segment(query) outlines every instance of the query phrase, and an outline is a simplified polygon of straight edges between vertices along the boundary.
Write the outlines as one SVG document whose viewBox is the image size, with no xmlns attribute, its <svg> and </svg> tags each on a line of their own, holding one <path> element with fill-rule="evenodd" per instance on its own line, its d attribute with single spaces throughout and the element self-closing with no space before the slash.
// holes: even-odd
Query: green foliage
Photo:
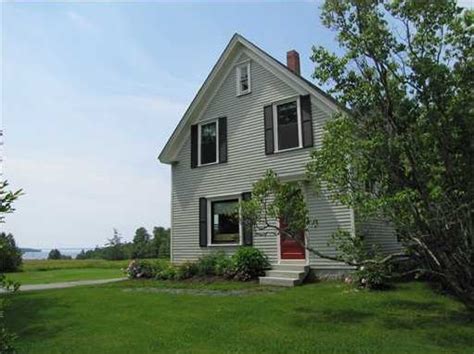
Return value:
<svg viewBox="0 0 474 354">
<path fill-rule="evenodd" d="M 249 224 L 258 231 L 265 231 L 270 229 L 281 231 L 276 221 L 281 218 L 285 220 L 286 227 L 283 231 L 293 238 L 302 231 L 317 225 L 317 220 L 310 219 L 303 191 L 303 182 L 282 182 L 273 170 L 267 170 L 262 178 L 253 184 L 252 197 L 249 201 L 243 201 L 240 203 L 244 222 Z"/>
<path fill-rule="evenodd" d="M 390 287 L 391 273 L 389 267 L 386 263 L 369 263 L 369 264 L 359 267 L 355 273 L 355 278 L 358 285 L 372 290 L 381 290 L 386 289 Z"/>
<path fill-rule="evenodd" d="M 194 262 L 184 262 L 177 267 L 176 274 L 176 279 L 178 280 L 182 280 L 189 279 L 195 277 L 198 273 L 198 268 L 196 263 Z"/>
<path fill-rule="evenodd" d="M 154 252 L 155 257 L 160 258 L 170 258 L 170 235 L 171 231 L 169 228 L 159 227 L 153 227 L 153 236 L 152 245 Z"/>
<path fill-rule="evenodd" d="M 0 235 L 0 272 L 13 272 L 18 270 L 22 262 L 22 255 L 20 249 L 16 245 L 13 235 L 2 232 Z"/>
<path fill-rule="evenodd" d="M 13 192 L 11 191 L 7 191 L 8 181 L 2 180 L 0 183 L 0 223 L 4 223 L 4 214 L 10 213 L 14 211 L 13 204 L 14 201 L 24 193 L 21 189 L 17 191 Z"/>
<path fill-rule="evenodd" d="M 49 252 L 47 260 L 69 260 L 73 258 L 71 256 L 63 255 L 62 255 L 58 249 L 53 249 Z"/>
<path fill-rule="evenodd" d="M 263 252 L 256 248 L 244 246 L 239 248 L 236 253 L 232 257 L 233 265 L 235 273 L 235 278 L 242 281 L 246 281 L 254 279 L 265 274 L 264 270 L 265 271 L 269 266 L 268 258 L 264 254 Z"/>
<path fill-rule="evenodd" d="M 0 353 L 15 353 L 14 342 L 17 338 L 17 336 L 9 332 L 6 328 L 6 323 L 5 319 L 4 310 L 6 305 L 7 299 L 2 297 L 0 300 Z M 4 274 L 0 274 L 0 289 L 4 289 L 9 291 L 16 292 L 19 287 L 19 284 L 5 278 Z"/>
<path fill-rule="evenodd" d="M 420 266 L 420 272 L 430 274 L 441 281 L 470 308 L 474 309 L 474 230 L 473 224 L 474 194 L 473 164 L 474 158 L 474 74 L 474 48 L 472 44 L 474 33 L 474 11 L 458 9 L 455 0 L 437 1 L 396 1 L 326 0 L 321 14 L 324 25 L 336 32 L 342 55 L 333 54 L 321 47 L 313 48 L 313 60 L 317 65 L 313 76 L 323 84 L 329 85 L 341 103 L 350 109 L 350 114 L 345 109 L 326 125 L 322 148 L 314 152 L 308 168 L 308 175 L 316 186 L 327 188 L 334 199 L 357 210 L 358 217 L 382 217 L 392 222 L 407 250 Z"/>
<path fill-rule="evenodd" d="M 214 252 L 203 256 L 198 259 L 197 263 L 197 267 L 198 271 L 196 275 L 204 277 L 209 276 L 213 276 L 217 275 L 216 270 L 219 263 L 219 269 L 221 269 L 221 265 L 225 263 L 227 258 L 224 252 L 220 251 L 218 252 Z"/>
<path fill-rule="evenodd" d="M 220 277 L 245 281 L 252 280 L 259 276 L 264 274 L 264 271 L 269 265 L 267 258 L 261 251 L 252 247 L 242 247 L 231 257 L 227 256 L 224 252 L 214 252 L 199 258 L 197 262 L 186 262 L 179 265 L 173 265 L 169 262 L 162 260 L 153 261 L 147 260 L 132 260 L 125 271 L 128 277 L 132 279 L 143 278 L 150 278 L 162 280 L 182 280 L 197 277 L 203 278 Z"/>
<path fill-rule="evenodd" d="M 7 271 L 14 271 L 18 269 L 22 261 L 20 250 L 17 248 L 12 234 L 6 235 L 3 231 L 0 235 L 0 289 L 12 290 L 14 293 L 18 288 L 20 284 L 7 280 L 2 272 Z M 15 349 L 13 343 L 17 336 L 9 332 L 6 328 L 6 323 L 4 317 L 4 310 L 6 306 L 6 301 L 2 296 L 0 299 L 0 353 L 15 353 Z M 16 199 L 23 194 L 21 189 L 15 192 L 7 191 L 8 183 L 7 181 L 0 181 L 0 224 L 4 223 L 4 214 L 14 212 L 13 203 Z"/>
<path fill-rule="evenodd" d="M 123 242 L 122 238 L 116 229 L 114 229 L 114 236 L 109 240 L 105 247 L 96 247 L 95 249 L 86 251 L 82 250 L 76 257 L 76 259 L 95 259 L 122 260 L 136 258 L 142 259 L 145 258 L 169 258 L 170 252 L 170 228 L 166 229 L 162 227 L 155 227 L 153 231 L 153 239 L 145 228 L 141 227 L 136 230 L 133 242 Z"/>
<path fill-rule="evenodd" d="M 151 258 L 155 255 L 152 254 L 151 243 L 150 241 L 151 237 L 148 232 L 144 227 L 141 227 L 136 230 L 135 235 L 133 239 L 133 245 L 132 258 Z"/>
</svg>

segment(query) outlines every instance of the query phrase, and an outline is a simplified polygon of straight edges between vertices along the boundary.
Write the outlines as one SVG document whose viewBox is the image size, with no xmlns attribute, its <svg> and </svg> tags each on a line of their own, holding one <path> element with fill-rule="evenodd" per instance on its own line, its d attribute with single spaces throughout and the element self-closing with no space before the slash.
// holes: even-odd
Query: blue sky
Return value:
<svg viewBox="0 0 474 354">
<path fill-rule="evenodd" d="M 130 239 L 137 227 L 169 226 L 170 212 L 170 167 L 158 162 L 157 155 L 232 35 L 238 32 L 280 60 L 286 61 L 286 50 L 297 49 L 301 55 L 303 76 L 309 77 L 314 69 L 309 59 L 313 43 L 335 49 L 334 35 L 320 24 L 318 7 L 322 2 L 305 2 L 179 3 L 146 2 L 142 3 L 67 3 L 2 3 L 2 120 L 5 137 L 3 173 L 13 188 L 22 187 L 26 194 L 16 203 L 17 211 L 8 217 L 1 227 L 13 233 L 20 246 L 41 247 L 83 247 L 101 245 L 112 235 L 112 228 L 117 228 L 125 239 Z"/>
<path fill-rule="evenodd" d="M 121 3 L 7 3 L 2 5 L 2 118 L 5 137 L 3 173 L 13 187 L 23 187 L 26 193 L 16 204 L 17 211 L 7 217 L 4 228 L 13 233 L 20 246 L 43 247 L 83 247 L 103 244 L 116 226 L 125 239 L 130 239 L 137 227 L 169 226 L 170 167 L 158 162 L 157 155 L 227 43 L 235 32 L 239 32 L 280 60 L 285 61 L 287 49 L 299 50 L 302 60 L 302 71 L 308 78 L 313 69 L 309 59 L 312 44 L 333 45 L 332 34 L 319 25 L 318 4 L 308 2 L 294 3 L 189 4 L 149 3 Z"/>
</svg>

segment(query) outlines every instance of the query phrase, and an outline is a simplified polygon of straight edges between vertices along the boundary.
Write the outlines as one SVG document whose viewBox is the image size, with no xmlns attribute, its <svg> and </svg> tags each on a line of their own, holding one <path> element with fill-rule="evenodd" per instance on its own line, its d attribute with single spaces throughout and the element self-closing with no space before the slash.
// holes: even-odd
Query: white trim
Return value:
<svg viewBox="0 0 474 354">
<path fill-rule="evenodd" d="M 173 179 L 173 166 L 170 173 L 171 175 L 170 177 L 171 181 L 170 210 L 170 220 L 171 218 L 170 227 L 170 240 L 169 244 L 170 250 L 170 263 L 173 263 L 173 226 L 172 228 L 173 222 L 173 209 L 174 211 L 173 204 L 173 184 L 174 186 Z"/>
<path fill-rule="evenodd" d="M 230 243 L 224 244 L 212 243 L 212 226 L 213 222 L 212 215 L 212 203 L 215 202 L 231 200 L 237 199 L 239 204 L 242 199 L 242 194 L 231 194 L 229 195 L 224 195 L 209 197 L 206 198 L 207 204 L 207 247 L 238 247 L 243 245 L 243 232 L 241 212 L 239 208 L 239 243 Z"/>
<path fill-rule="evenodd" d="M 250 59 L 247 59 L 247 60 L 240 62 L 235 65 L 236 77 L 236 95 L 239 96 L 245 95 L 251 93 L 251 74 Z M 242 70 L 244 67 L 244 65 L 247 72 L 248 89 L 244 91 L 241 91 L 241 78 Z"/>
<path fill-rule="evenodd" d="M 285 152 L 299 149 L 303 148 L 302 126 L 302 122 L 300 102 L 300 98 L 298 95 L 297 97 L 293 97 L 278 101 L 272 104 L 273 116 L 273 122 L 274 130 L 273 128 L 274 138 L 274 153 Z M 284 104 L 288 103 L 296 101 L 297 111 L 298 138 L 298 146 L 290 148 L 284 149 L 279 149 L 278 132 L 278 112 L 277 107 Z"/>
<path fill-rule="evenodd" d="M 216 164 L 220 163 L 219 162 L 219 123 L 218 119 L 211 119 L 213 120 L 209 120 L 202 122 L 201 121 L 198 125 L 198 167 L 206 166 Z M 201 127 L 204 125 L 213 124 L 211 123 L 215 123 L 216 127 L 216 161 L 203 164 L 201 162 Z"/>
</svg>

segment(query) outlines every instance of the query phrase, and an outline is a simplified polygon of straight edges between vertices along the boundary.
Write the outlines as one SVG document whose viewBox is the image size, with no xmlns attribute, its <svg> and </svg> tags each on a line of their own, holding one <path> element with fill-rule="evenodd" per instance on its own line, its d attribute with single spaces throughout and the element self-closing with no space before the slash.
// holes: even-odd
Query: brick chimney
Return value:
<svg viewBox="0 0 474 354">
<path fill-rule="evenodd" d="M 296 50 L 292 50 L 287 52 L 287 67 L 293 72 L 298 75 L 300 75 L 300 61 L 299 54 Z"/>
</svg>

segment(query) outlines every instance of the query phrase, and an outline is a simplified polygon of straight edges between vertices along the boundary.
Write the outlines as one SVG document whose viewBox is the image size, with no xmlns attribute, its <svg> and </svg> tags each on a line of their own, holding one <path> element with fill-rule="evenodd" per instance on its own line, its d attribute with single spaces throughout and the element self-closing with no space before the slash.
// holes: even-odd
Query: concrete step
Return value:
<svg viewBox="0 0 474 354">
<path fill-rule="evenodd" d="M 260 284 L 263 285 L 281 286 L 288 287 L 293 287 L 302 283 L 303 282 L 299 279 L 294 279 L 278 277 L 269 277 L 265 276 L 267 277 L 259 277 Z"/>
<path fill-rule="evenodd" d="M 287 264 L 279 264 L 275 265 L 272 265 L 272 270 L 285 271 L 291 271 L 308 272 L 309 270 L 309 266 L 307 265 Z"/>
<path fill-rule="evenodd" d="M 285 278 L 302 280 L 306 277 L 306 272 L 302 271 L 292 271 L 284 270 L 286 271 L 280 270 L 270 270 L 265 272 L 266 276 L 269 277 Z"/>
</svg>

